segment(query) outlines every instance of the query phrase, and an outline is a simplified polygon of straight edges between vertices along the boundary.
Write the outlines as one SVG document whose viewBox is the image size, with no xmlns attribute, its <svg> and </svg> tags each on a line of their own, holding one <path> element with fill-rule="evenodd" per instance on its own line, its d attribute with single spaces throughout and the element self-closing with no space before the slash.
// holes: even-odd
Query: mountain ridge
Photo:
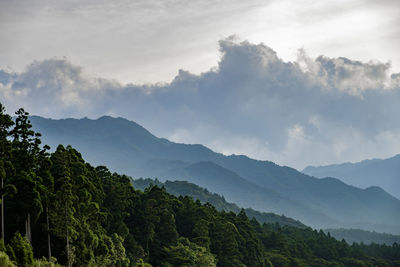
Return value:
<svg viewBox="0 0 400 267">
<path fill-rule="evenodd" d="M 50 120 L 32 116 L 31 120 L 36 131 L 44 133 L 44 142 L 52 145 L 60 143 L 73 145 L 83 153 L 89 162 L 100 165 L 108 165 L 111 169 L 136 177 L 178 178 L 172 176 L 183 176 L 189 181 L 205 177 L 200 168 L 195 168 L 197 162 L 211 162 L 221 167 L 219 171 L 221 177 L 226 177 L 223 185 L 227 187 L 231 186 L 229 179 L 239 180 L 238 176 L 246 181 L 246 187 L 251 188 L 250 184 L 256 185 L 257 190 L 264 192 L 254 195 L 249 193 L 247 198 L 236 199 L 241 205 L 246 201 L 253 206 L 257 201 L 257 196 L 264 196 L 264 200 L 271 196 L 282 196 L 273 199 L 285 204 L 280 206 L 281 210 L 273 211 L 290 216 L 317 227 L 330 227 L 359 226 L 361 222 L 366 230 L 390 231 L 395 233 L 400 232 L 400 227 L 397 222 L 400 221 L 400 201 L 394 199 L 385 192 L 368 191 L 347 185 L 335 179 L 320 179 L 303 174 L 292 168 L 285 166 L 281 166 L 269 161 L 254 160 L 242 155 L 233 155 L 227 156 L 217 153 L 202 145 L 190 145 L 171 142 L 164 138 L 158 138 L 138 124 L 122 118 L 115 118 L 108 116 L 104 116 L 96 120 L 84 119 Z M 297 211 L 296 216 L 292 216 L 300 205 L 305 213 Z M 240 196 L 228 192 L 227 198 Z M 318 218 L 317 214 L 323 215 L 317 220 L 313 220 Z M 288 204 L 295 201 L 297 205 Z M 361 220 L 355 222 L 354 217 Z M 313 213 L 313 219 L 308 218 Z M 212 165 L 207 165 L 210 170 Z M 261 211 L 272 211 L 265 209 Z"/>
<path fill-rule="evenodd" d="M 400 200 L 400 153 L 391 157 L 384 159 L 368 159 L 358 162 L 353 163 L 349 162 L 322 166 L 308 166 L 302 170 L 303 173 L 320 178 L 328 176 L 336 177 L 349 184 L 364 188 L 372 186 L 379 186 Z"/>
<path fill-rule="evenodd" d="M 209 203 L 214 206 L 217 210 L 229 212 L 231 211 L 237 214 L 241 211 L 241 208 L 234 203 L 227 202 L 223 196 L 212 192 L 195 184 L 184 181 L 168 181 L 162 182 L 157 179 L 153 180 L 148 178 L 145 179 L 142 178 L 138 179 L 132 180 L 133 185 L 135 188 L 143 191 L 150 186 L 153 185 L 166 188 L 167 192 L 176 196 L 190 196 L 195 200 L 199 200 L 202 204 Z M 306 225 L 294 219 L 281 215 L 270 213 L 260 212 L 246 207 L 245 212 L 249 218 L 256 218 L 261 223 L 278 223 L 283 226 L 286 225 L 301 228 L 307 227 Z"/>
</svg>

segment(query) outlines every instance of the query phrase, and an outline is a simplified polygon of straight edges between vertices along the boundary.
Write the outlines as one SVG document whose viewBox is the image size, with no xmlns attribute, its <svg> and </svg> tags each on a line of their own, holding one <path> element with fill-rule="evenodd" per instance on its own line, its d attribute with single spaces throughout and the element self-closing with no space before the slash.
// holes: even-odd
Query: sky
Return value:
<svg viewBox="0 0 400 267">
<path fill-rule="evenodd" d="M 185 143 L 201 143 L 223 154 L 245 154 L 251 157 L 301 169 L 308 165 L 318 165 L 387 157 L 399 153 L 400 141 L 400 55 L 400 3 L 396 1 L 353 0 L 349 1 L 239 1 L 235 0 L 203 1 L 170 0 L 124 1 L 16 1 L 0 0 L 0 100 L 10 113 L 22 106 L 32 114 L 53 118 L 86 117 L 96 118 L 105 114 L 124 117 L 137 122 L 158 136 Z"/>
</svg>

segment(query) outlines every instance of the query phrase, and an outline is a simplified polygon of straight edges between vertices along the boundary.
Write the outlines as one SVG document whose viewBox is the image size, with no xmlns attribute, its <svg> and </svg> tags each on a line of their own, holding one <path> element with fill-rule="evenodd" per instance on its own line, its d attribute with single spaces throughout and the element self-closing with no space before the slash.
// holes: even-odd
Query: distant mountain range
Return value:
<svg viewBox="0 0 400 267">
<path fill-rule="evenodd" d="M 400 235 L 395 235 L 383 233 L 379 233 L 371 231 L 367 231 L 358 229 L 325 229 L 324 232 L 326 233 L 330 233 L 330 235 L 339 241 L 343 239 L 350 244 L 354 243 L 358 243 L 371 244 L 371 243 L 380 244 L 392 245 L 395 243 L 400 244 Z"/>
<path fill-rule="evenodd" d="M 156 179 L 144 179 L 140 178 L 132 181 L 135 188 L 143 191 L 152 185 L 163 187 L 167 190 L 167 192 L 176 196 L 187 196 L 191 197 L 195 200 L 199 200 L 202 204 L 209 203 L 214 206 L 217 210 L 221 211 L 223 210 L 227 212 L 231 211 L 237 214 L 242 210 L 236 204 L 227 202 L 222 196 L 218 195 L 187 181 L 168 181 L 162 182 Z M 324 233 L 328 233 L 340 241 L 344 238 L 347 243 L 352 244 L 353 242 L 358 243 L 371 244 L 371 243 L 391 245 L 396 242 L 396 243 L 400 244 L 400 236 L 357 229 L 344 229 L 324 229 Z M 261 223 L 278 223 L 282 226 L 290 226 L 304 229 L 304 228 L 308 227 L 301 222 L 288 217 L 271 213 L 260 212 L 249 208 L 244 210 L 249 218 L 254 218 Z"/>
<path fill-rule="evenodd" d="M 323 166 L 316 167 L 310 166 L 306 167 L 303 171 L 306 174 L 321 178 L 326 177 L 336 177 L 348 184 L 363 188 L 366 188 L 372 186 L 379 186 L 400 200 L 400 154 L 393 157 L 385 159 L 378 159 L 366 160 L 355 163 L 347 163 Z"/>
<path fill-rule="evenodd" d="M 268 161 L 260 161 L 237 155 L 226 156 L 215 152 L 201 145 L 191 145 L 174 143 L 162 138 L 158 138 L 136 123 L 124 119 L 105 116 L 96 120 L 84 119 L 71 119 L 55 120 L 32 116 L 31 120 L 35 129 L 43 134 L 43 141 L 53 147 L 61 143 L 65 145 L 70 144 L 82 152 L 87 160 L 93 164 L 109 166 L 112 170 L 128 174 L 134 177 L 157 177 L 161 180 L 185 180 L 199 185 L 224 196 L 227 201 L 236 203 L 242 207 L 250 207 L 261 211 L 282 214 L 299 220 L 308 225 L 318 228 L 326 228 L 349 227 L 396 233 L 400 233 L 400 201 L 378 187 L 363 189 L 348 185 L 335 178 L 318 179 L 299 172 L 292 168 L 280 166 Z"/>
</svg>

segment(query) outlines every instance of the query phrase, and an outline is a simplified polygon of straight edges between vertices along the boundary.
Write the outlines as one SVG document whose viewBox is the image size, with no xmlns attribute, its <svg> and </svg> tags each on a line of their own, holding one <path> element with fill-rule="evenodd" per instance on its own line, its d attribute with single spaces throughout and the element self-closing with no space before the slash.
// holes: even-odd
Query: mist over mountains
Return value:
<svg viewBox="0 0 400 267">
<path fill-rule="evenodd" d="M 321 178 L 326 177 L 336 177 L 349 184 L 364 188 L 371 186 L 379 186 L 400 200 L 400 153 L 390 158 L 384 159 L 376 159 L 366 160 L 355 163 L 347 163 L 315 167 L 311 166 L 306 167 L 303 172 L 310 175 Z"/>
<path fill-rule="evenodd" d="M 34 62 L 21 72 L 0 71 L 0 98 L 10 112 L 23 107 L 32 114 L 53 118 L 84 117 L 96 118 L 103 115 L 120 116 L 137 122 L 156 134 L 176 142 L 199 143 L 225 154 L 243 154 L 259 159 L 265 159 L 300 169 L 308 165 L 318 165 L 376 157 L 384 157 L 395 154 L 400 146 L 400 125 L 398 120 L 400 95 L 400 75 L 392 72 L 390 63 L 375 61 L 364 62 L 344 57 L 319 56 L 313 59 L 303 50 L 299 50 L 297 61 L 284 61 L 270 46 L 241 41 L 236 36 L 219 40 L 220 61 L 214 67 L 200 74 L 195 74 L 187 70 L 177 70 L 176 75 L 170 82 L 147 84 L 123 84 L 115 80 L 102 78 L 87 72 L 84 67 L 63 58 L 54 58 Z"/>
<path fill-rule="evenodd" d="M 109 166 L 111 170 L 125 173 L 134 177 L 157 177 L 161 180 L 187 180 L 224 196 L 228 201 L 236 203 L 243 207 L 249 207 L 262 211 L 273 212 L 295 218 L 310 226 L 322 228 L 329 227 L 349 227 L 395 233 L 400 233 L 400 201 L 378 187 L 360 189 L 346 184 L 335 178 L 318 179 L 301 173 L 290 167 L 283 167 L 268 161 L 257 161 L 244 156 L 231 155 L 227 156 L 217 153 L 201 145 L 190 145 L 174 143 L 162 138 L 158 138 L 139 125 L 122 118 L 102 117 L 96 120 L 84 119 L 69 119 L 55 120 L 32 116 L 31 120 L 35 130 L 43 133 L 43 142 L 54 147 L 60 143 L 72 145 L 82 152 L 86 159 L 93 164 Z"/>
<path fill-rule="evenodd" d="M 357 266 L 400 266 L 400 38 L 400 0 L 301 1 L 181 0 L 52 1 L 0 0 L 0 266 L 180 267 Z"/>
</svg>

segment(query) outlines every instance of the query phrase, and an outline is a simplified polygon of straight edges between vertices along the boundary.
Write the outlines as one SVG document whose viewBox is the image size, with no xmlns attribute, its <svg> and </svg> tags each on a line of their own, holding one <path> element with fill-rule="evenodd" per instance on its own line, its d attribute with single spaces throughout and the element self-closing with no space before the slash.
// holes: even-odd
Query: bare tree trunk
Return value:
<svg viewBox="0 0 400 267">
<path fill-rule="evenodd" d="M 28 213 L 28 220 L 27 218 L 28 222 L 27 220 L 28 224 L 28 239 L 31 244 L 31 235 L 30 220 L 30 213 Z"/>
<path fill-rule="evenodd" d="M 31 243 L 32 243 L 31 229 L 30 220 L 30 214 L 29 212 L 27 216 L 26 227 L 26 232 L 27 238 L 30 244 Z"/>
<path fill-rule="evenodd" d="M 26 217 L 25 224 L 25 235 L 27 239 L 28 240 L 29 240 L 28 227 L 28 222 Z"/>
<path fill-rule="evenodd" d="M 70 257 L 70 250 L 69 239 L 68 234 L 68 230 L 67 228 L 66 244 L 67 261 L 67 266 L 70 267 L 72 266 Z"/>
<path fill-rule="evenodd" d="M 50 262 L 51 259 L 51 244 L 50 233 L 49 220 L 49 216 L 48 207 L 46 204 L 46 215 L 47 231 L 47 235 L 48 251 L 48 258 Z"/>
<path fill-rule="evenodd" d="M 4 227 L 4 196 L 2 191 L 1 200 L 1 237 L 4 241 L 5 240 Z M 4 184 L 4 180 L 5 179 L 1 178 L 1 190 L 3 190 Z"/>
<path fill-rule="evenodd" d="M 70 257 L 71 256 L 70 253 L 69 235 L 68 226 L 68 221 L 67 219 L 66 226 L 66 250 L 67 262 L 67 266 L 69 267 L 73 266 L 72 265 Z M 66 218 L 68 218 L 68 210 L 66 206 L 65 211 Z"/>
</svg>

